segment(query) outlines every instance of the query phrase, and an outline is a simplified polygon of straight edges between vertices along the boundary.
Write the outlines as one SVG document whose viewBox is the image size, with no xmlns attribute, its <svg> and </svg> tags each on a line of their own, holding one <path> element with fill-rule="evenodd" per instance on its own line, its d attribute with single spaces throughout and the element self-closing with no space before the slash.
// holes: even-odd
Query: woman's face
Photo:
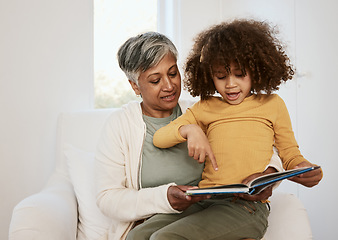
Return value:
<svg viewBox="0 0 338 240">
<path fill-rule="evenodd" d="M 133 89 L 137 95 L 140 94 L 143 100 L 142 105 L 142 109 L 144 114 L 150 116 L 160 118 L 168 117 L 172 112 L 173 108 L 177 105 L 180 95 L 181 91 L 181 78 L 177 64 L 174 56 L 169 53 L 155 66 L 141 73 L 138 80 L 138 85 L 131 81 L 129 81 Z"/>
</svg>

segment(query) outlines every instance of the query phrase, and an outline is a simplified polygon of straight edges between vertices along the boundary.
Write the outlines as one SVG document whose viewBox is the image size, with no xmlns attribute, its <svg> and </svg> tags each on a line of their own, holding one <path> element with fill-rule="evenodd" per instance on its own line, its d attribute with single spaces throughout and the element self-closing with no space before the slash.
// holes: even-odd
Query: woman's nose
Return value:
<svg viewBox="0 0 338 240">
<path fill-rule="evenodd" d="M 173 89 L 173 84 L 170 78 L 168 77 L 167 76 L 164 80 L 163 90 L 170 91 Z"/>
</svg>

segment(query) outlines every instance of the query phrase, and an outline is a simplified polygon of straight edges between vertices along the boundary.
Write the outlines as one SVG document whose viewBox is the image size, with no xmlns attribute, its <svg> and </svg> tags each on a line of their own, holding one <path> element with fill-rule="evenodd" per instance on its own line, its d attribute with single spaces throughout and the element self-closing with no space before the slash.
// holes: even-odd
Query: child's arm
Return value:
<svg viewBox="0 0 338 240">
<path fill-rule="evenodd" d="M 207 156 L 208 156 L 214 169 L 217 170 L 217 164 L 209 142 L 203 130 L 203 126 L 195 117 L 194 113 L 189 108 L 185 114 L 181 115 L 180 117 L 173 121 L 169 124 L 163 127 L 156 131 L 153 137 L 153 143 L 156 147 L 163 148 L 168 148 L 173 146 L 179 143 L 187 141 L 188 145 L 189 156 L 200 162 L 204 162 Z"/>
<path fill-rule="evenodd" d="M 302 156 L 301 154 L 293 132 L 291 122 L 288 111 L 284 102 L 279 96 L 279 100 L 279 114 L 276 123 L 274 127 L 275 135 L 275 143 L 277 147 L 285 169 L 291 169 L 295 168 L 304 167 L 317 166 L 311 163 Z M 312 187 L 318 184 L 321 179 L 322 179 L 323 175 L 321 168 L 318 169 L 290 179 L 290 180 L 294 181 L 308 187 Z"/>
<path fill-rule="evenodd" d="M 299 164 L 303 162 L 311 163 L 306 160 L 302 155 L 299 149 L 299 147 L 294 135 L 292 128 L 291 120 L 286 106 L 283 100 L 276 94 L 276 106 L 277 112 L 276 119 L 273 126 L 275 135 L 275 145 L 278 149 L 279 155 L 283 163 L 283 167 L 288 170 L 295 168 Z"/>
<path fill-rule="evenodd" d="M 187 141 L 187 139 L 181 136 L 179 130 L 181 126 L 192 124 L 197 124 L 197 122 L 194 116 L 189 109 L 185 113 L 167 125 L 163 127 L 156 131 L 153 137 L 153 145 L 159 148 L 168 148 L 176 145 L 177 144 Z"/>
<path fill-rule="evenodd" d="M 180 127 L 179 130 L 180 135 L 184 138 L 188 140 L 187 141 L 189 156 L 192 157 L 200 163 L 202 163 L 206 160 L 206 156 L 208 156 L 212 165 L 215 170 L 219 170 L 218 169 L 217 163 L 208 139 L 204 132 L 202 130 L 198 125 L 194 124 L 188 124 L 190 125 L 185 125 Z"/>
</svg>

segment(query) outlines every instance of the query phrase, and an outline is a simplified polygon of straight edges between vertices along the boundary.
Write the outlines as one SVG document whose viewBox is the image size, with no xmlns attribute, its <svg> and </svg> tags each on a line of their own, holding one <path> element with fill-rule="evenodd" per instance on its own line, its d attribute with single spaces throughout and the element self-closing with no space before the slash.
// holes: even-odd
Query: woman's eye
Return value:
<svg viewBox="0 0 338 240">
<path fill-rule="evenodd" d="M 177 76 L 177 72 L 175 72 L 167 74 L 171 77 L 176 77 Z"/>
<path fill-rule="evenodd" d="M 149 82 L 153 84 L 158 84 L 160 80 L 161 79 L 156 79 Z"/>
<path fill-rule="evenodd" d="M 225 74 L 224 76 L 217 76 L 217 78 L 221 80 L 221 79 L 225 79 L 226 78 Z"/>
</svg>

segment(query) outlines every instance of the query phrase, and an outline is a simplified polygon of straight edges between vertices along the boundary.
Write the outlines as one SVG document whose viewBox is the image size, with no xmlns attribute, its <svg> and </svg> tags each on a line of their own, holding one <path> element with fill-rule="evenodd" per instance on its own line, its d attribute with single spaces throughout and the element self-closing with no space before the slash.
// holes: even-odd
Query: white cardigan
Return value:
<svg viewBox="0 0 338 240">
<path fill-rule="evenodd" d="M 145 136 L 146 126 L 143 120 L 141 107 L 139 102 L 131 102 L 112 114 L 106 123 L 97 147 L 96 160 L 96 167 L 97 205 L 105 215 L 112 219 L 112 223 L 107 234 L 103 239 L 116 240 L 125 239 L 135 221 L 149 217 L 157 213 L 179 213 L 172 208 L 167 198 L 167 191 L 170 186 L 175 185 L 175 183 L 171 183 L 152 188 L 139 189 L 139 174 L 142 162 L 142 152 Z M 269 165 L 274 167 L 282 172 L 281 162 L 275 153 Z M 195 102 L 189 101 L 180 101 L 179 104 L 183 113 Z"/>
<path fill-rule="evenodd" d="M 146 218 L 157 213 L 178 213 L 171 206 L 167 198 L 168 187 L 176 183 L 171 183 L 152 188 L 139 189 L 139 173 L 141 168 L 143 143 L 144 143 L 146 126 L 143 120 L 141 107 L 139 102 L 131 102 L 112 114 L 106 123 L 97 147 L 96 160 L 96 167 L 97 205 L 106 216 L 114 220 L 105 239 L 113 240 L 124 239 L 135 221 Z M 180 105 L 182 112 L 186 111 L 187 107 L 191 106 L 194 102 L 180 101 Z"/>
</svg>

